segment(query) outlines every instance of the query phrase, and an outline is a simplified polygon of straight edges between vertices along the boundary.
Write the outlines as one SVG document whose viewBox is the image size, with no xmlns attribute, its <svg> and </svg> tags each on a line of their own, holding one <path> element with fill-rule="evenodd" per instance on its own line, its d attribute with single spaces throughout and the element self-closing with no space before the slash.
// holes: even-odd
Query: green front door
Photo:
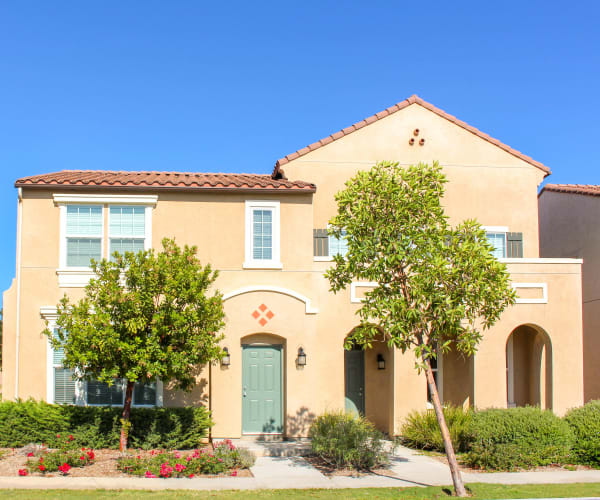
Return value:
<svg viewBox="0 0 600 500">
<path fill-rule="evenodd" d="M 365 413 L 364 382 L 365 378 L 364 373 L 364 351 L 360 348 L 356 347 L 351 350 L 345 350 L 345 405 L 346 411 L 363 414 Z"/>
<path fill-rule="evenodd" d="M 243 345 L 242 373 L 242 432 L 247 434 L 268 433 L 283 433 L 282 376 L 282 349 L 280 345 L 257 346 L 249 345 Z"/>
</svg>

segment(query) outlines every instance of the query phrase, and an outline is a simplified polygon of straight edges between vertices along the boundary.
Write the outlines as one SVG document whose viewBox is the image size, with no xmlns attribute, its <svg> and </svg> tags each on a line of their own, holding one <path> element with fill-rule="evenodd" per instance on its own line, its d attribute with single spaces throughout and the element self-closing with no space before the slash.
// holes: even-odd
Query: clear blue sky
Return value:
<svg viewBox="0 0 600 500">
<path fill-rule="evenodd" d="M 408 97 L 414 93 L 552 168 L 551 183 L 600 183 L 597 150 L 600 134 L 600 1 L 478 2 L 280 2 L 126 1 L 4 1 L 0 6 L 0 164 L 1 244 L 0 289 L 7 289 L 14 274 L 16 213 L 16 177 L 65 169 L 216 171 L 269 173 L 276 159 Z"/>
</svg>

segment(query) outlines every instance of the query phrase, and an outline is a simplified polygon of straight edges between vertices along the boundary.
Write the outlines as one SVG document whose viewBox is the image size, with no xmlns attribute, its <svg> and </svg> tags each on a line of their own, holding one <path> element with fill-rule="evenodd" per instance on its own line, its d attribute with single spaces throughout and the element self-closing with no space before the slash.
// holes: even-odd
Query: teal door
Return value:
<svg viewBox="0 0 600 500">
<path fill-rule="evenodd" d="M 242 376 L 242 432 L 247 434 L 268 433 L 283 433 L 282 376 L 282 349 L 280 345 L 259 346 L 243 345 Z"/>
<path fill-rule="evenodd" d="M 365 377 L 364 374 L 364 350 L 356 347 L 351 350 L 345 350 L 345 405 L 346 411 L 358 413 L 364 415 L 365 411 L 364 384 Z"/>
</svg>

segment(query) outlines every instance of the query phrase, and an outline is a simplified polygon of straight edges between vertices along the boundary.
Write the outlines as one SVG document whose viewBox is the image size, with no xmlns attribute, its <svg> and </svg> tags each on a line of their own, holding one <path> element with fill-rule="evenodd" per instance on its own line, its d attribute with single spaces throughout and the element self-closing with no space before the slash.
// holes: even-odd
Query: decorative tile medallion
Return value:
<svg viewBox="0 0 600 500">
<path fill-rule="evenodd" d="M 268 308 L 265 304 L 261 304 L 258 308 L 251 313 L 251 316 L 258 321 L 259 324 L 264 327 L 268 321 L 274 317 L 274 313 L 270 310 Z"/>
</svg>

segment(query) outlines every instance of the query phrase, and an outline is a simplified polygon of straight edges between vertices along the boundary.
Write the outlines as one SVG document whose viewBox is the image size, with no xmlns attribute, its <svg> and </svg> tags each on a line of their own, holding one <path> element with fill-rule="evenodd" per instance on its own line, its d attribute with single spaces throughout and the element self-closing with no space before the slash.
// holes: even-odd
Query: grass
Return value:
<svg viewBox="0 0 600 500">
<path fill-rule="evenodd" d="M 240 499 L 244 498 L 267 499 L 360 499 L 364 498 L 375 499 L 397 498 L 423 500 L 448 498 L 451 494 L 451 487 L 428 487 L 426 488 L 375 488 L 327 490 L 323 489 L 289 490 L 219 491 L 180 491 L 90 490 L 0 490 L 0 498 L 23 499 L 110 499 L 115 498 L 140 499 L 153 498 L 178 499 L 182 498 L 205 499 Z M 509 485 L 475 483 L 467 485 L 473 498 L 488 499 L 514 498 L 588 497 L 600 495 L 600 483 L 545 484 L 537 485 Z"/>
</svg>

